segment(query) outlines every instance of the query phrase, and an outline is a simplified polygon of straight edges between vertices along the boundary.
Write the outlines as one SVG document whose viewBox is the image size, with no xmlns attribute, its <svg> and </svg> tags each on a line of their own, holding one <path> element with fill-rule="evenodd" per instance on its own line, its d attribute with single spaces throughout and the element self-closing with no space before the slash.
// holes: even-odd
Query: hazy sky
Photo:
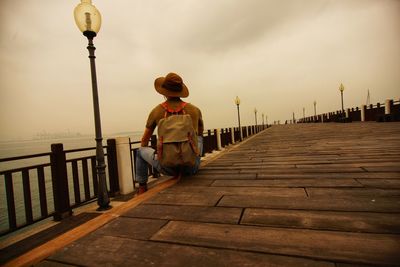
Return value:
<svg viewBox="0 0 400 267">
<path fill-rule="evenodd" d="M 400 99 L 400 1 L 389 0 L 141 0 L 93 0 L 93 4 L 100 10 L 103 19 L 101 30 L 95 39 L 98 82 L 103 133 L 142 130 L 150 110 L 164 99 L 153 89 L 154 78 L 173 72 L 180 74 L 191 91 L 188 101 L 202 109 L 206 128 L 237 126 L 237 119 L 234 99 L 237 94 L 241 99 L 242 125 L 254 123 L 254 107 L 259 111 L 259 123 L 263 112 L 268 116 L 268 121 L 291 119 L 293 111 L 300 118 L 304 106 L 308 115 L 313 114 L 313 101 L 316 100 L 318 113 L 340 110 L 340 82 L 344 84 L 345 107 L 355 107 L 365 103 L 369 88 L 372 102 L 381 102 L 389 98 Z M 29 136 L 44 131 L 53 133 L 66 131 L 94 134 L 94 128 L 90 73 L 86 39 L 74 24 L 73 10 L 80 1 L 28 0 L 0 0 L 0 140 Z"/>
</svg>

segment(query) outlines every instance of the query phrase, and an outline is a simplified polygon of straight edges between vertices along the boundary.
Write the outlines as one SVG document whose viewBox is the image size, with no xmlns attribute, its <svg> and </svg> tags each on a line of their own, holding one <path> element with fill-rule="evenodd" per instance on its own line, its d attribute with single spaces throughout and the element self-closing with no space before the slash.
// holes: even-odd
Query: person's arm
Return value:
<svg viewBox="0 0 400 267">
<path fill-rule="evenodd" d="M 151 137 L 154 130 L 155 129 L 151 129 L 146 127 L 143 135 L 141 141 L 141 147 L 147 147 Z"/>
</svg>

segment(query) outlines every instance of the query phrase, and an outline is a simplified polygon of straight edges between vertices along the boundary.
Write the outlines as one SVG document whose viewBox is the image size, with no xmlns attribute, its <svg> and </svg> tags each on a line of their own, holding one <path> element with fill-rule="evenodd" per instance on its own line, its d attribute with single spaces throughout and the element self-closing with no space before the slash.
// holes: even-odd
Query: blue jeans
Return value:
<svg viewBox="0 0 400 267">
<path fill-rule="evenodd" d="M 136 172 L 136 180 L 140 183 L 147 183 L 148 177 L 148 164 L 155 168 L 159 172 L 166 175 L 172 175 L 170 176 L 176 175 L 176 169 L 172 168 L 166 168 L 161 166 L 157 158 L 157 154 L 155 154 L 155 150 L 150 147 L 140 147 L 137 151 L 135 164 Z M 200 155 L 196 160 L 195 166 L 191 167 L 188 166 L 183 168 L 183 175 L 187 176 L 195 174 L 198 170 L 200 165 Z M 202 156 L 203 146 L 203 137 L 198 136 L 198 146 L 200 154 Z"/>
</svg>

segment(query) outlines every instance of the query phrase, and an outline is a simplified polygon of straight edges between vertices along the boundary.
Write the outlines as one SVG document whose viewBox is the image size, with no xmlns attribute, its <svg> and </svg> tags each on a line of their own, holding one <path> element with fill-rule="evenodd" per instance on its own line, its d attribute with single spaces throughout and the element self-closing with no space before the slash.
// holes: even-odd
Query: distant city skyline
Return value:
<svg viewBox="0 0 400 267">
<path fill-rule="evenodd" d="M 95 40 L 98 83 L 103 134 L 143 131 L 148 112 L 164 98 L 154 90 L 154 79 L 172 72 L 181 74 L 191 93 L 185 100 L 196 105 L 202 110 L 206 128 L 237 126 L 235 97 L 240 96 L 241 125 L 254 124 L 254 108 L 258 109 L 258 122 L 262 121 L 262 114 L 268 117 L 268 122 L 289 120 L 303 117 L 303 106 L 307 117 L 314 114 L 314 100 L 319 114 L 341 109 L 339 86 L 344 85 L 344 108 L 352 108 L 366 103 L 368 96 L 372 104 L 390 99 L 400 99 L 400 0 L 311 0 L 307 1 L 293 0 L 274 1 L 270 0 L 211 0 L 118 1 L 92 0 L 103 16 L 102 27 Z M 23 1 L 1 0 L 0 8 L 0 140 L 29 137 L 44 131 L 49 133 L 72 132 L 94 135 L 93 109 L 87 41 L 74 23 L 73 10 L 80 1 L 27 0 Z"/>
</svg>

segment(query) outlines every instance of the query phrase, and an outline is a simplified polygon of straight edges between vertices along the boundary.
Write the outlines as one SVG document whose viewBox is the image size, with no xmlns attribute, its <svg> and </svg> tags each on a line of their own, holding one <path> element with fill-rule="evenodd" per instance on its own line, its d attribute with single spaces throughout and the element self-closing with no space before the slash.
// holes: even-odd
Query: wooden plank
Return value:
<svg viewBox="0 0 400 267">
<path fill-rule="evenodd" d="M 372 264 L 397 264 L 400 260 L 400 241 L 397 235 L 372 234 L 307 230 L 263 227 L 253 227 L 234 225 L 173 221 L 168 224 L 152 237 L 152 240 L 192 245 L 242 250 L 295 256 L 310 257 L 316 259 Z"/>
<path fill-rule="evenodd" d="M 394 197 L 386 198 L 378 197 L 375 198 L 359 197 L 336 198 L 320 196 L 322 197 L 311 197 L 307 198 L 297 197 L 273 197 L 259 196 L 255 198 L 250 198 L 244 195 L 233 195 L 231 196 L 224 196 L 218 204 L 218 206 L 225 207 L 262 208 L 285 209 L 314 210 L 337 211 L 355 211 L 378 212 L 400 212 L 400 197 Z"/>
<path fill-rule="evenodd" d="M 362 178 L 367 179 L 371 178 L 376 179 L 400 179 L 400 173 L 383 173 L 385 172 L 377 173 L 370 173 L 366 172 L 360 173 L 344 173 L 346 172 L 340 173 L 298 173 L 299 174 L 291 173 L 284 173 L 284 172 L 279 174 L 275 173 L 276 174 L 268 173 L 260 173 L 257 175 L 257 179 L 283 178 L 310 178 L 314 177 L 319 178 L 333 178 L 342 179 L 346 178 L 353 179 L 358 179 Z"/>
<path fill-rule="evenodd" d="M 364 169 L 369 172 L 400 172 L 400 166 L 387 166 L 379 167 L 381 166 L 371 167 L 368 166 L 364 167 Z"/>
<path fill-rule="evenodd" d="M 46 261 L 43 261 L 36 265 L 34 266 L 43 267 L 69 267 L 74 266 L 76 265 L 72 265 L 58 262 L 48 260 L 44 260 Z"/>
<path fill-rule="evenodd" d="M 376 188 L 389 189 L 400 189 L 400 179 L 357 179 L 357 181 L 366 187 Z"/>
<path fill-rule="evenodd" d="M 215 181 L 212 179 L 197 179 L 197 177 L 195 176 L 188 176 L 190 177 L 185 177 L 181 178 L 177 184 L 177 186 L 209 186 Z"/>
<path fill-rule="evenodd" d="M 276 227 L 299 228 L 308 229 L 357 232 L 378 233 L 389 233 L 400 234 L 400 214 L 386 213 L 346 212 L 320 211 L 283 210 L 273 209 L 256 209 L 250 208 L 245 210 L 240 224 L 268 226 Z"/>
<path fill-rule="evenodd" d="M 383 197 L 400 196 L 400 190 L 394 189 L 384 189 L 364 188 L 307 188 L 307 192 L 310 197 L 318 196 L 335 197 L 357 197 L 357 196 L 374 198 L 375 197 Z"/>
<path fill-rule="evenodd" d="M 258 173 L 263 174 L 267 174 L 274 173 L 272 174 L 279 173 L 340 173 L 344 172 L 351 173 L 361 173 L 365 172 L 365 170 L 361 168 L 352 167 L 334 168 L 295 168 L 291 169 L 281 168 L 272 167 L 270 168 L 262 168 L 260 172 Z"/>
<path fill-rule="evenodd" d="M 208 222 L 212 222 L 234 224 L 238 223 L 242 212 L 241 208 L 208 207 L 202 206 L 189 206 L 167 205 L 150 205 L 142 204 L 134 209 L 130 210 L 122 215 L 129 217 L 146 218 L 156 219 L 173 220 L 184 220 L 191 221 Z"/>
<path fill-rule="evenodd" d="M 358 159 L 354 159 L 350 162 L 346 163 L 339 163 L 338 164 L 336 160 L 335 163 L 330 162 L 329 164 L 321 164 L 310 162 L 310 164 L 296 164 L 296 167 L 302 169 L 333 169 L 352 168 L 359 168 L 364 167 L 362 168 L 371 167 L 397 167 L 400 163 L 400 162 L 391 162 L 391 160 L 387 160 L 387 159 L 383 162 L 378 162 L 360 163 Z"/>
<path fill-rule="evenodd" d="M 178 187 L 173 187 L 166 190 L 160 194 L 193 194 L 191 193 L 200 194 L 205 194 L 203 195 L 211 194 L 220 196 L 225 195 L 240 195 L 257 196 L 261 195 L 266 196 L 281 196 L 306 197 L 305 189 L 299 188 L 287 188 L 265 187 L 214 187 L 198 186 L 194 187 L 188 186 L 182 186 Z"/>
<path fill-rule="evenodd" d="M 363 187 L 363 185 L 358 182 L 354 179 L 346 179 L 348 178 L 340 179 L 325 178 L 319 179 L 315 178 L 305 179 L 295 179 L 267 179 L 263 180 L 259 179 L 255 180 L 228 180 L 230 179 L 222 180 L 215 180 L 211 185 L 221 187 L 227 186 L 240 187 Z"/>
<path fill-rule="evenodd" d="M 239 174 L 239 171 L 241 170 L 235 170 L 225 169 L 215 170 L 203 168 L 200 168 L 198 175 L 216 175 L 221 174 L 225 175 L 232 174 Z"/>
<path fill-rule="evenodd" d="M 222 195 L 220 194 L 215 194 L 193 193 L 181 193 L 177 194 L 173 193 L 174 194 L 162 193 L 164 194 L 159 194 L 150 199 L 145 202 L 147 204 L 153 204 L 176 205 L 182 205 L 205 206 L 215 206 L 220 199 Z"/>
<path fill-rule="evenodd" d="M 110 236 L 123 237 L 135 239 L 149 239 L 153 235 L 163 226 L 167 223 L 167 220 L 140 218 L 118 217 L 97 230 L 92 234 L 99 235 L 105 235 Z"/>
<path fill-rule="evenodd" d="M 256 179 L 257 177 L 257 173 L 253 173 L 241 174 L 237 173 L 233 174 L 225 174 L 221 173 L 217 174 L 206 174 L 198 173 L 200 174 L 196 174 L 195 177 L 197 179 L 210 179 L 214 180 L 221 179 Z"/>
<path fill-rule="evenodd" d="M 294 257 L 228 250 L 226 249 L 216 249 L 155 242 L 142 241 L 125 238 L 121 238 L 110 236 L 89 236 L 68 247 L 56 254 L 50 257 L 50 261 L 68 263 L 77 266 L 137 266 L 141 267 L 154 266 L 189 266 L 193 267 L 206 266 L 218 267 L 235 266 L 246 266 L 263 267 L 267 265 L 272 266 L 315 267 L 336 267 L 333 263 L 323 261 Z"/>
</svg>

